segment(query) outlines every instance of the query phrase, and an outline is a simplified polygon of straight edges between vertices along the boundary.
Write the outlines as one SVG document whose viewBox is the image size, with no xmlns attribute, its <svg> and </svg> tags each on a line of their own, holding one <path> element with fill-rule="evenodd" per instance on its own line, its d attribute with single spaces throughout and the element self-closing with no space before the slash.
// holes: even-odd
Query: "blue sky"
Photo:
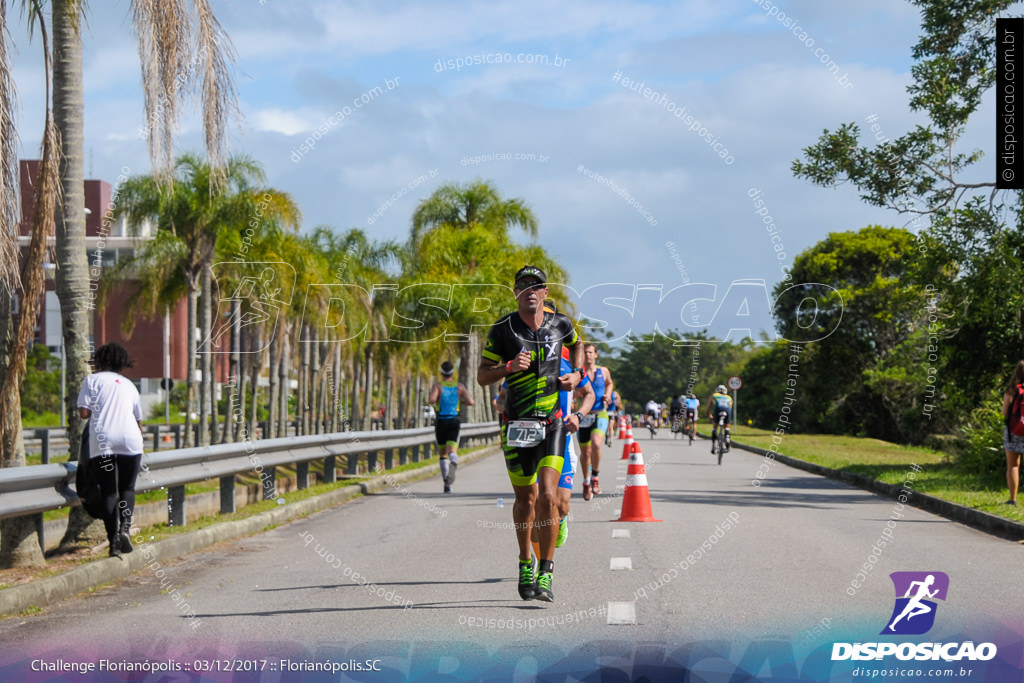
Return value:
<svg viewBox="0 0 1024 683">
<path fill-rule="evenodd" d="M 304 211 L 304 226 L 360 227 L 376 238 L 406 238 L 412 210 L 443 181 L 490 180 L 508 197 L 522 197 L 540 218 L 540 243 L 566 266 L 577 291 L 603 283 L 661 285 L 665 292 L 688 281 L 715 285 L 714 301 L 702 302 L 696 319 L 658 303 L 656 290 L 647 289 L 611 329 L 617 335 L 649 331 L 655 325 L 709 327 L 719 337 L 772 329 L 768 296 L 750 298 L 747 317 L 726 295 L 732 282 L 744 280 L 746 292 L 773 288 L 796 254 L 833 232 L 874 224 L 903 225 L 904 218 L 860 203 L 853 188 L 821 189 L 792 177 L 789 164 L 827 128 L 875 114 L 881 129 L 895 138 L 915 123 L 905 92 L 920 21 L 914 6 L 894 0 L 872 0 L 856 3 L 751 0 L 662 2 L 378 3 L 325 0 L 238 0 L 213 4 L 238 53 L 237 73 L 243 120 L 231 133 L 231 150 L 251 154 L 264 165 L 271 185 L 292 194 Z M 141 174 L 150 172 L 146 148 L 137 131 L 144 123 L 138 62 L 125 3 L 92 2 L 85 37 L 87 176 L 113 180 L 124 165 Z M 21 99 L 22 156 L 36 156 L 42 92 L 38 40 L 29 44 L 19 28 L 12 33 L 19 48 L 15 72 Z M 990 99 L 964 139 L 969 146 L 991 149 L 993 133 Z M 296 161 L 294 152 L 321 123 L 347 106 L 351 110 Z M 439 61 L 508 54 L 512 61 L 438 70 Z M 178 139 L 178 150 L 202 148 L 196 118 L 186 117 Z M 750 195 L 756 188 L 776 228 L 774 245 Z M 615 72 L 667 97 L 654 99 L 612 80 Z M 709 134 L 704 139 L 665 102 L 687 111 Z M 380 84 L 383 93 L 358 108 L 353 102 Z M 777 19 L 779 12 L 797 20 L 799 35 Z M 818 59 L 824 53 L 840 68 L 835 75 Z M 510 155 L 474 164 L 469 159 L 488 155 Z M 546 55 L 548 65 L 525 55 Z"/>
</svg>

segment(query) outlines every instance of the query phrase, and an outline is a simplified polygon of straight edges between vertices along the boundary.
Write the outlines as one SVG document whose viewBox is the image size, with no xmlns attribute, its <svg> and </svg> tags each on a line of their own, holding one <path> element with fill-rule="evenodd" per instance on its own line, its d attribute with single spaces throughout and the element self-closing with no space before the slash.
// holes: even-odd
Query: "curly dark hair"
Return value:
<svg viewBox="0 0 1024 683">
<path fill-rule="evenodd" d="M 1005 390 L 1004 394 L 1015 394 L 1015 389 L 1018 384 L 1024 383 L 1024 360 L 1020 360 L 1017 364 L 1008 385 Z"/>
<path fill-rule="evenodd" d="M 126 348 L 115 342 L 111 342 L 98 348 L 94 353 L 93 359 L 97 370 L 104 371 L 120 372 L 124 368 L 132 367 L 134 362 Z"/>
</svg>

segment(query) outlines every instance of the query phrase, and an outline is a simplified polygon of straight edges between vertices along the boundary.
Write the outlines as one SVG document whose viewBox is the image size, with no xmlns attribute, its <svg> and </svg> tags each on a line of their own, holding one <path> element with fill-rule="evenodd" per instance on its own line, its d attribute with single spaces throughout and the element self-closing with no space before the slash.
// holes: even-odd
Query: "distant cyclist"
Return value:
<svg viewBox="0 0 1024 683">
<path fill-rule="evenodd" d="M 713 442 L 716 437 L 718 424 L 720 418 L 724 413 L 724 427 L 725 433 L 724 437 L 725 451 L 729 451 L 731 446 L 730 435 L 731 415 L 733 402 L 724 385 L 718 385 L 708 402 L 707 407 L 707 414 L 712 422 L 712 436 Z M 714 453 L 714 447 L 712 444 L 712 453 Z"/>
<path fill-rule="evenodd" d="M 685 401 L 686 421 L 687 426 L 690 431 L 691 442 L 695 433 L 696 426 L 700 404 L 693 391 L 689 391 Z"/>
<path fill-rule="evenodd" d="M 672 431 L 674 433 L 681 431 L 681 425 L 683 418 L 685 395 L 673 397 L 670 406 L 670 416 Z"/>
<path fill-rule="evenodd" d="M 460 399 L 470 406 L 476 405 L 467 389 L 464 385 L 453 380 L 454 369 L 451 362 L 445 360 L 440 367 L 442 379 L 432 385 L 428 395 L 428 404 L 439 404 L 435 426 L 436 441 L 439 447 L 440 469 L 444 483 L 444 493 L 451 493 L 451 485 L 454 484 L 458 462 L 457 449 L 460 429 L 459 412 Z"/>
<path fill-rule="evenodd" d="M 656 431 L 661 411 L 661 405 L 657 401 L 649 400 L 645 406 L 645 414 L 647 419 L 648 425 L 652 432 Z"/>
</svg>

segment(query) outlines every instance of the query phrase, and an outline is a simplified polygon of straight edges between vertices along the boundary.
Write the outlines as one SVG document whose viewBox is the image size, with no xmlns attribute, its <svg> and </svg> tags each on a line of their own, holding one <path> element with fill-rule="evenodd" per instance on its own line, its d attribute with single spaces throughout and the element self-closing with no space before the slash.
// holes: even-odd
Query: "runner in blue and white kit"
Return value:
<svg viewBox="0 0 1024 683">
<path fill-rule="evenodd" d="M 568 416 L 566 420 L 566 428 L 571 437 L 566 439 L 566 454 L 556 493 L 556 499 L 560 521 L 559 533 L 556 543 L 556 548 L 563 545 L 568 535 L 567 523 L 574 476 L 578 459 L 577 454 L 579 449 L 578 438 L 578 430 L 579 420 L 590 413 L 595 401 L 595 394 L 591 383 L 585 375 L 575 389 L 575 394 L 581 399 L 577 412 L 571 413 L 573 392 L 564 391 L 560 393 L 560 403 L 563 414 Z M 572 366 L 567 358 L 568 350 L 563 348 L 562 373 L 565 374 L 572 371 Z"/>
<path fill-rule="evenodd" d="M 580 459 L 583 470 L 583 500 L 590 500 L 593 495 L 599 495 L 601 491 L 598 479 L 602 447 L 609 420 L 607 407 L 611 402 L 614 385 L 608 368 L 597 365 L 598 351 L 594 344 L 588 343 L 584 344 L 585 369 L 595 392 L 595 404 L 592 411 L 593 417 L 584 421 L 579 434 L 581 453 Z"/>
</svg>

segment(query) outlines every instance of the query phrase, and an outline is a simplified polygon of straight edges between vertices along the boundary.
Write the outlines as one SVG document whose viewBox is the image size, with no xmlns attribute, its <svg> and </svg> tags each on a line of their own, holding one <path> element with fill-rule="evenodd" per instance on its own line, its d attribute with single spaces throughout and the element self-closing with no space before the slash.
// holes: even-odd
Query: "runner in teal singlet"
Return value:
<svg viewBox="0 0 1024 683">
<path fill-rule="evenodd" d="M 436 441 L 439 447 L 440 468 L 444 484 L 444 493 L 451 493 L 451 485 L 454 484 L 458 461 L 457 449 L 460 429 L 459 412 L 459 402 L 461 398 L 469 407 L 475 404 L 466 387 L 453 379 L 454 369 L 450 361 L 444 361 L 441 366 L 442 380 L 433 384 L 428 395 L 428 403 L 433 404 L 439 403 L 435 428 Z"/>
</svg>

